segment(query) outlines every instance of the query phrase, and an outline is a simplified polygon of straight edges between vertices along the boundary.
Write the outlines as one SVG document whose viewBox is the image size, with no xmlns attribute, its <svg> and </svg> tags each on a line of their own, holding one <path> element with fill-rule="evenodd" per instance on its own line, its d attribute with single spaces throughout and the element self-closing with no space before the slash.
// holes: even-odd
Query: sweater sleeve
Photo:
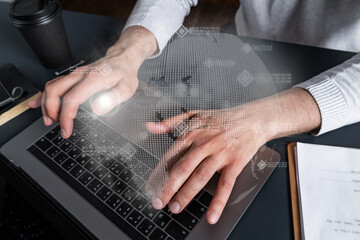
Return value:
<svg viewBox="0 0 360 240">
<path fill-rule="evenodd" d="M 147 29 L 154 34 L 157 41 L 158 47 L 158 51 L 153 57 L 160 55 L 162 51 L 165 47 L 167 43 L 174 34 L 181 26 L 184 20 L 185 16 L 189 14 L 191 7 L 197 5 L 198 0 L 138 0 L 123 30 L 131 26 L 141 26 Z"/>
<path fill-rule="evenodd" d="M 321 116 L 321 127 L 318 133 L 314 135 L 320 135 L 346 125 L 349 125 L 360 121 L 360 52 L 357 55 L 343 63 L 314 77 L 309 80 L 295 86 L 293 87 L 298 87 L 306 89 L 314 98 L 319 108 Z"/>
</svg>

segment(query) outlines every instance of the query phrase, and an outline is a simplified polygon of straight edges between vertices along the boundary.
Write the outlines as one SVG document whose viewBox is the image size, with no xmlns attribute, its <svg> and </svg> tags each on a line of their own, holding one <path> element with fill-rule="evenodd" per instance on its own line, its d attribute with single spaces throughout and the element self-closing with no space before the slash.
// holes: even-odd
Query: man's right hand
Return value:
<svg viewBox="0 0 360 240">
<path fill-rule="evenodd" d="M 71 136 L 73 128 L 73 121 L 81 104 L 85 102 L 96 93 L 104 91 L 105 92 L 92 102 L 92 107 L 95 114 L 102 115 L 108 112 L 116 106 L 132 97 L 136 90 L 138 85 L 137 73 L 144 60 L 155 53 L 157 49 L 157 43 L 153 34 L 144 28 L 135 26 L 126 29 L 116 44 L 109 49 L 104 57 L 89 65 L 81 67 L 77 69 L 69 75 L 59 77 L 47 82 L 45 89 L 41 95 L 29 103 L 30 108 L 36 108 L 41 106 L 45 125 L 49 126 L 55 121 L 60 123 L 62 137 L 67 138 Z M 101 68 L 106 68 L 111 71 L 107 74 L 101 73 Z M 105 99 L 106 104 L 103 104 Z"/>
</svg>

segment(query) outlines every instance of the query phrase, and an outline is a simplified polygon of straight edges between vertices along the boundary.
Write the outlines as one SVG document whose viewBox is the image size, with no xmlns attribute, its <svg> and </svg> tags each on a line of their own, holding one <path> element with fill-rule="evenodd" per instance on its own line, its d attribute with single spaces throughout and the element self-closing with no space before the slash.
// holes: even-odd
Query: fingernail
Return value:
<svg viewBox="0 0 360 240">
<path fill-rule="evenodd" d="M 158 198 L 153 198 L 152 203 L 153 207 L 156 209 L 162 209 L 163 207 L 163 202 Z"/>
<path fill-rule="evenodd" d="M 64 139 L 66 135 L 66 131 L 63 129 L 61 129 L 61 135 Z"/>
<path fill-rule="evenodd" d="M 218 215 L 215 213 L 210 213 L 209 216 L 210 223 L 214 224 L 215 223 L 216 223 L 218 219 Z"/>
<path fill-rule="evenodd" d="M 169 204 L 169 210 L 173 213 L 178 213 L 180 209 L 180 205 L 179 202 L 175 201 L 173 201 L 173 202 Z"/>
<path fill-rule="evenodd" d="M 43 118 L 45 126 L 46 125 L 50 125 L 50 119 L 48 117 L 44 116 Z"/>
</svg>

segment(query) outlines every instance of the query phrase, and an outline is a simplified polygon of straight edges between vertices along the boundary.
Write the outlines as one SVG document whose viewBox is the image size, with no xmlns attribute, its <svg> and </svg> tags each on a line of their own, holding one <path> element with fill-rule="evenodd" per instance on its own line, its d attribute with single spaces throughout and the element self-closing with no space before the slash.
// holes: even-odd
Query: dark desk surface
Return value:
<svg viewBox="0 0 360 240">
<path fill-rule="evenodd" d="M 285 150 L 286 144 L 291 141 L 299 141 L 323 144 L 353 147 L 360 147 L 360 124 L 355 124 L 316 138 L 306 134 L 274 141 L 277 145 L 277 150 L 282 154 L 282 163 L 274 172 L 231 234 L 229 239 L 292 239 L 292 223 L 287 163 L 287 158 Z M 243 38 L 244 42 L 251 40 L 251 44 L 272 45 L 272 54 L 259 52 L 260 56 L 272 73 L 284 72 L 291 73 L 292 83 L 278 87 L 282 89 L 288 88 L 348 59 L 354 54 L 350 53 L 276 42 Z M 116 40 L 119 35 L 124 22 L 123 20 L 100 16 L 65 11 L 63 15 L 73 53 L 79 59 L 97 58 L 103 55 L 108 47 Z M 47 70 L 41 65 L 32 51 L 15 27 L 11 25 L 7 18 L 8 3 L 0 3 L 0 67 L 10 62 L 14 64 L 38 87 L 42 89 L 46 81 L 55 77 L 54 70 Z M 40 110 L 30 110 L 0 128 L 0 146 L 41 116 Z"/>
</svg>

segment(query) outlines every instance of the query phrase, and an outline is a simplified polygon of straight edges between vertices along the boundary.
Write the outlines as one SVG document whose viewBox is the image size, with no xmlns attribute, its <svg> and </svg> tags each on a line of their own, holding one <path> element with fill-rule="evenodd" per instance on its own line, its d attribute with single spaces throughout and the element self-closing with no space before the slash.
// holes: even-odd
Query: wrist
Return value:
<svg viewBox="0 0 360 240">
<path fill-rule="evenodd" d="M 272 119 L 272 124 L 271 139 L 307 132 L 315 131 L 320 128 L 321 122 L 321 118 L 320 111 L 318 107 L 316 102 L 308 91 L 300 88 L 293 88 L 288 90 L 270 97 L 268 98 L 268 102 L 272 104 L 273 110 L 271 113 L 270 119 Z"/>
<path fill-rule="evenodd" d="M 112 57 L 116 58 L 125 56 L 130 62 L 137 63 L 140 67 L 141 63 L 151 56 L 156 52 L 158 48 L 156 39 L 154 35 L 148 30 L 140 26 L 133 26 L 124 30 L 124 31 L 118 41 L 111 47 L 107 50 L 106 56 Z"/>
</svg>

